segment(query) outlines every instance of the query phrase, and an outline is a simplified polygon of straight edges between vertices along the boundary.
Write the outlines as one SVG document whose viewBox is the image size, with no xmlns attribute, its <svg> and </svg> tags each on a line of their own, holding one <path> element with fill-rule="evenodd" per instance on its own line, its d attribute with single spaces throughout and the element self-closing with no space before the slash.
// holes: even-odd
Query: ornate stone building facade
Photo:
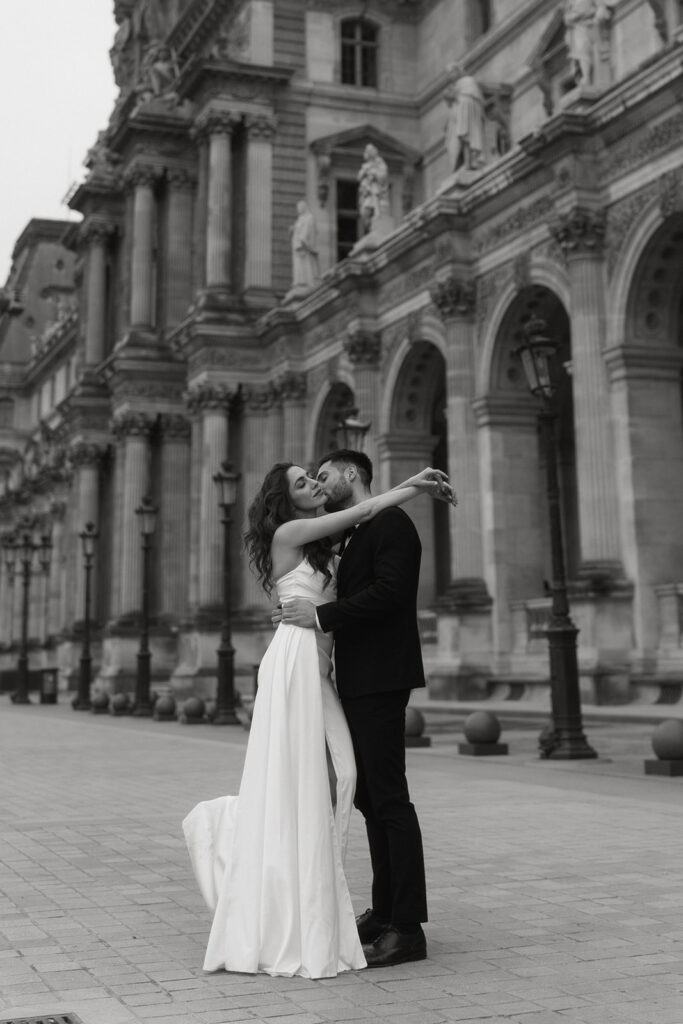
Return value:
<svg viewBox="0 0 683 1024">
<path fill-rule="evenodd" d="M 411 508 L 425 546 L 420 599 L 430 686 L 434 695 L 545 697 L 549 675 L 543 630 L 548 611 L 549 548 L 536 411 L 513 350 L 529 317 L 540 317 L 562 343 L 558 373 L 563 514 L 584 691 L 598 701 L 677 701 L 683 681 L 683 470 L 680 287 L 683 264 L 683 16 L 680 3 L 639 0 L 369 0 L 363 7 L 336 0 L 116 0 L 117 34 L 110 54 L 120 94 L 108 124 L 87 156 L 88 174 L 70 195 L 81 224 L 32 221 L 17 243 L 0 319 L 0 514 L 5 532 L 28 510 L 52 527 L 54 549 L 50 578 L 33 599 L 30 634 L 47 665 L 58 661 L 64 686 L 77 668 L 84 588 L 76 533 L 90 520 L 100 528 L 96 573 L 99 685 L 129 689 L 134 668 L 142 563 L 135 508 L 147 493 L 160 505 L 152 574 L 154 678 L 182 692 L 213 687 L 220 610 L 222 533 L 213 475 L 226 455 L 241 472 L 239 521 L 267 466 L 283 457 L 306 464 L 332 443 L 342 410 L 352 403 L 372 425 L 367 443 L 383 487 L 430 461 L 449 470 L 461 500 L 456 514 L 423 501 Z M 251 578 L 234 529 L 233 596 L 238 664 L 249 672 L 271 635 L 266 603 Z M 11 665 L 19 612 L 15 586 L 3 569 L 0 620 L 4 667 Z M 307 230 L 290 232 L 299 206 Z"/>
</svg>

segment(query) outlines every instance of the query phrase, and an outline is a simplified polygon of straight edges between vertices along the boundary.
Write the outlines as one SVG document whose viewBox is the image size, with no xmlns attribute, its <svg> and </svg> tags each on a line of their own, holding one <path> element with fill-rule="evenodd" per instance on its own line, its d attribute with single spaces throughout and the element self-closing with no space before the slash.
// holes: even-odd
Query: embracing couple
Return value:
<svg viewBox="0 0 683 1024">
<path fill-rule="evenodd" d="M 199 803 L 182 822 L 194 870 L 213 920 L 203 969 L 315 978 L 333 977 L 341 971 L 392 965 L 426 958 L 426 943 L 421 925 L 427 918 L 424 865 L 420 827 L 409 796 L 405 772 L 405 711 L 411 689 L 425 685 L 416 613 L 421 547 L 416 528 L 399 506 L 423 493 L 456 504 L 445 474 L 428 468 L 383 495 L 371 496 L 372 464 L 364 453 L 343 449 L 324 456 L 315 476 L 288 462 L 273 466 L 250 507 L 246 543 L 252 564 L 267 593 L 277 593 L 276 631 L 259 667 L 258 686 L 239 794 Z M 353 802 L 365 817 L 372 867 L 372 908 L 355 919 L 343 866 Z"/>
</svg>

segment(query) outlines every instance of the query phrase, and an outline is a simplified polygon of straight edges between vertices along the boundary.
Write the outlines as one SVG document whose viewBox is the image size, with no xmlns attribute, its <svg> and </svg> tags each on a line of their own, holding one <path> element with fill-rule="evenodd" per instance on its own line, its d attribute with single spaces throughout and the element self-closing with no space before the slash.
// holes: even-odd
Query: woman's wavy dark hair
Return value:
<svg viewBox="0 0 683 1024">
<path fill-rule="evenodd" d="M 255 571 L 259 582 L 269 596 L 273 588 L 271 545 L 273 537 L 278 527 L 284 523 L 296 518 L 297 512 L 290 498 L 287 472 L 294 464 L 290 462 L 276 463 L 266 475 L 262 485 L 250 505 L 248 511 L 249 528 L 243 535 L 244 544 L 249 554 L 250 565 Z M 333 578 L 328 565 L 333 553 L 330 540 L 326 538 L 303 546 L 304 557 L 312 567 L 322 573 L 327 584 Z"/>
</svg>

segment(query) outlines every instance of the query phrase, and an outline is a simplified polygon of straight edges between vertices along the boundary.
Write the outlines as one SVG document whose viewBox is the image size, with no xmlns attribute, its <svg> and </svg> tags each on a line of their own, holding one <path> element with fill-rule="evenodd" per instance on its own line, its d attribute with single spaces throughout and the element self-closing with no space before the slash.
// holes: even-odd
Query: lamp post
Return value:
<svg viewBox="0 0 683 1024">
<path fill-rule="evenodd" d="M 84 561 L 85 584 L 84 591 L 83 639 L 79 668 L 79 680 L 77 698 L 71 703 L 74 710 L 86 711 L 91 709 L 90 694 L 92 661 L 90 647 L 91 637 L 90 633 L 91 627 L 91 578 L 96 542 L 99 537 L 99 533 L 92 522 L 88 522 L 79 535 L 81 542 Z"/>
<path fill-rule="evenodd" d="M 371 426 L 371 422 L 364 422 L 359 419 L 359 411 L 357 407 L 350 406 L 345 410 L 344 417 L 339 423 L 337 428 L 337 432 L 342 434 L 344 448 L 351 449 L 357 451 L 362 451 L 365 437 Z"/>
<path fill-rule="evenodd" d="M 558 349 L 558 340 L 549 334 L 545 320 L 534 317 L 525 325 L 523 342 L 516 351 L 521 358 L 530 392 L 540 400 L 539 422 L 546 455 L 547 492 L 552 568 L 551 592 L 552 596 L 551 614 L 547 630 L 550 666 L 552 734 L 544 745 L 545 756 L 554 759 L 584 759 L 597 757 L 596 751 L 590 747 L 583 732 L 576 639 L 578 630 L 570 618 L 562 531 L 555 428 L 557 413 L 554 401 L 556 390 L 551 371 L 551 363 Z"/>
<path fill-rule="evenodd" d="M 231 608 L 230 585 L 231 572 L 230 537 L 231 511 L 235 503 L 237 494 L 237 484 L 241 476 L 233 472 L 231 462 L 223 461 L 219 470 L 213 477 L 218 489 L 224 536 L 223 549 L 223 618 L 220 645 L 217 651 L 218 661 L 218 673 L 215 716 L 212 724 L 240 724 L 235 711 L 234 668 L 234 650 L 231 640 Z"/>
<path fill-rule="evenodd" d="M 7 579 L 9 605 L 7 613 L 8 615 L 8 649 L 11 650 L 13 643 L 14 619 L 14 591 L 16 560 L 15 541 L 14 535 L 10 532 L 5 534 L 2 539 L 3 557 Z"/>
<path fill-rule="evenodd" d="M 22 599 L 20 645 L 17 667 L 18 677 L 17 690 L 11 695 L 11 701 L 16 704 L 31 704 L 29 696 L 29 659 L 28 655 L 30 599 L 30 588 L 33 571 L 34 554 L 38 553 L 40 568 L 46 575 L 49 571 L 50 561 L 50 553 L 52 545 L 49 533 L 41 534 L 38 540 L 34 540 L 33 530 L 35 525 L 30 519 L 24 519 L 20 524 L 11 546 L 13 550 L 7 564 L 11 572 L 15 571 L 16 561 L 19 565 L 22 579 Z"/>
<path fill-rule="evenodd" d="M 142 590 L 141 622 L 140 641 L 137 657 L 136 691 L 133 716 L 149 716 L 153 713 L 150 698 L 150 670 L 151 656 L 149 648 L 149 591 L 151 538 L 154 533 L 158 509 L 149 498 L 145 497 L 134 513 L 140 517 L 143 557 Z"/>
</svg>

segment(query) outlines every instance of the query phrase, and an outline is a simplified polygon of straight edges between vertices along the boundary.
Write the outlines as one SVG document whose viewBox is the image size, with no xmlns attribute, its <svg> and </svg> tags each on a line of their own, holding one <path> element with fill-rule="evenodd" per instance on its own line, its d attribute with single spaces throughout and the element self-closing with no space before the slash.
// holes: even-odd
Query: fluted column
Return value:
<svg viewBox="0 0 683 1024">
<path fill-rule="evenodd" d="M 112 431 L 119 445 L 118 456 L 121 460 L 121 494 L 115 528 L 119 533 L 118 559 L 114 566 L 114 571 L 118 576 L 118 605 L 115 609 L 115 617 L 131 616 L 139 611 L 141 602 L 142 560 L 140 528 L 135 510 L 149 491 L 150 481 L 150 447 L 149 440 L 153 422 L 145 413 L 126 412 L 116 416 L 112 423 Z"/>
<path fill-rule="evenodd" d="M 52 522 L 52 554 L 51 567 L 48 588 L 46 632 L 48 637 L 56 635 L 61 632 L 65 624 L 62 618 L 62 600 L 63 570 L 65 559 L 65 530 L 66 500 L 52 500 L 50 507 L 50 514 Z"/>
<path fill-rule="evenodd" d="M 247 187 L 245 287 L 267 289 L 272 286 L 272 150 L 276 127 L 275 119 L 266 115 L 248 115 L 245 119 L 248 138 L 247 149 Z"/>
<path fill-rule="evenodd" d="M 242 532 L 247 528 L 247 511 L 249 504 L 258 490 L 268 469 L 281 458 L 280 448 L 282 433 L 281 422 L 281 404 L 277 390 L 271 385 L 246 390 L 242 428 L 242 480 L 239 487 L 243 497 L 244 513 Z M 257 582 L 248 564 L 248 558 L 244 557 L 240 562 L 242 573 L 241 585 L 242 607 L 263 606 L 265 599 L 264 591 Z"/>
<path fill-rule="evenodd" d="M 176 326 L 185 316 L 192 298 L 192 240 L 195 179 L 189 172 L 183 169 L 170 169 L 168 173 L 168 222 L 167 261 L 164 285 L 164 321 L 167 328 Z"/>
<path fill-rule="evenodd" d="M 162 414 L 159 419 L 159 429 L 161 438 L 158 542 L 159 556 L 157 563 L 160 571 L 157 590 L 160 596 L 159 607 L 161 614 L 179 618 L 187 612 L 188 553 L 189 544 L 189 481 L 191 424 L 185 416 L 178 414 Z"/>
<path fill-rule="evenodd" d="M 208 138 L 208 181 L 207 185 L 205 282 L 206 288 L 229 289 L 231 285 L 231 254 L 232 234 L 231 227 L 232 205 L 232 164 L 231 149 L 233 132 L 239 121 L 239 115 L 226 111 L 208 111 L 200 120 L 196 126 L 197 133 Z"/>
<path fill-rule="evenodd" d="M 611 435 L 609 391 L 604 356 L 606 278 L 603 260 L 605 221 L 603 213 L 577 207 L 559 218 L 550 226 L 567 259 L 571 288 L 571 342 L 574 419 L 579 497 L 579 513 L 582 567 L 581 574 L 590 576 L 595 570 L 603 576 L 606 569 L 620 575 L 620 552 L 618 531 L 614 528 L 618 518 L 614 449 Z"/>
<path fill-rule="evenodd" d="M 450 516 L 451 583 L 447 594 L 454 605 L 473 606 L 491 604 L 484 578 L 484 562 L 482 545 L 481 490 L 477 424 L 472 406 L 476 387 L 474 337 L 475 291 L 472 282 L 451 275 L 431 288 L 431 298 L 444 324 L 446 333 L 446 364 L 448 473 L 459 500 L 457 514 Z"/>
<path fill-rule="evenodd" d="M 356 403 L 361 421 L 370 422 L 371 426 L 365 439 L 365 451 L 375 466 L 377 462 L 377 436 L 379 424 L 381 398 L 380 379 L 381 340 L 378 333 L 356 325 L 349 328 L 344 343 L 344 350 L 353 368 Z"/>
<path fill-rule="evenodd" d="M 201 472 L 199 484 L 200 501 L 199 508 L 200 535 L 197 562 L 197 599 L 199 614 L 205 613 L 210 617 L 222 607 L 222 568 L 223 530 L 218 502 L 218 493 L 213 477 L 228 454 L 229 413 L 236 396 L 235 392 L 223 385 L 205 383 L 191 388 L 187 395 L 188 406 L 191 412 L 199 412 L 201 420 Z"/>
<path fill-rule="evenodd" d="M 133 191 L 133 215 L 130 294 L 130 322 L 132 327 L 148 329 L 154 325 L 154 301 L 153 288 L 154 276 L 153 259 L 155 216 L 155 199 L 154 190 L 158 172 L 155 168 L 142 165 L 131 168 L 126 177 L 126 183 Z"/>
<path fill-rule="evenodd" d="M 107 288 L 106 279 L 107 251 L 108 242 L 115 230 L 114 225 L 108 221 L 98 217 L 88 218 L 81 230 L 81 236 L 87 247 L 86 278 L 85 364 L 92 366 L 98 365 L 104 358 L 106 353 Z"/>
<path fill-rule="evenodd" d="M 277 392 L 282 402 L 283 415 L 282 456 L 294 463 L 302 466 L 305 458 L 307 425 L 306 420 L 306 403 L 307 387 L 306 374 L 292 371 L 288 371 L 279 377 L 276 383 Z"/>
<path fill-rule="evenodd" d="M 72 487 L 72 493 L 75 505 L 74 515 L 76 534 L 80 534 L 87 522 L 93 522 L 98 530 L 100 526 L 100 509 L 99 505 L 100 483 L 100 469 L 104 453 L 103 448 L 97 444 L 80 441 L 70 447 L 68 454 L 68 460 L 74 472 Z M 82 570 L 82 559 L 79 540 L 76 540 L 74 564 L 75 576 L 72 582 L 75 592 L 74 620 L 78 622 L 82 621 L 84 614 L 84 574 Z M 95 601 L 98 590 L 97 579 L 98 567 L 95 559 L 91 576 L 93 600 Z M 93 603 L 92 617 L 97 620 L 97 609 Z"/>
</svg>

